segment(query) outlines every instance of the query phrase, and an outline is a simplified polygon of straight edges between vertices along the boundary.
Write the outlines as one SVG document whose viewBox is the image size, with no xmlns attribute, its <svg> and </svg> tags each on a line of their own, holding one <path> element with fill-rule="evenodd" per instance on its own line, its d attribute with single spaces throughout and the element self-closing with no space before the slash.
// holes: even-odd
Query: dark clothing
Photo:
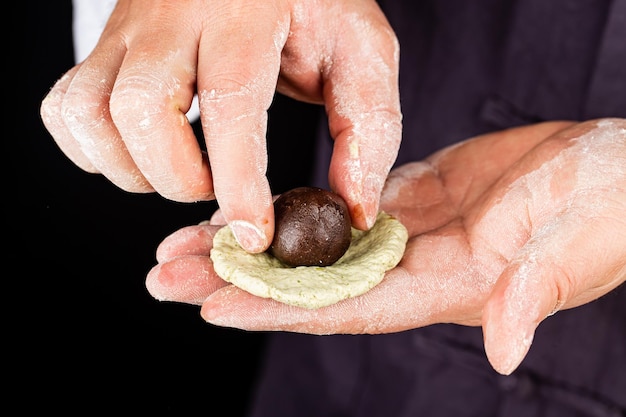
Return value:
<svg viewBox="0 0 626 417">
<path fill-rule="evenodd" d="M 476 416 L 531 417 L 622 416 L 626 414 L 626 284 L 592 303 L 556 314 L 540 324 L 529 353 L 517 370 L 510 376 L 497 375 L 485 357 L 481 328 L 442 324 L 388 335 L 334 336 L 283 334 L 272 335 L 251 416 L 382 417 L 463 417 Z M 392 0 L 380 2 L 401 42 L 400 87 L 404 120 L 403 141 L 396 165 L 422 158 L 443 147 L 478 134 L 539 121 L 561 119 L 582 120 L 599 117 L 626 117 L 626 0 L 560 0 L 478 1 L 448 0 Z M 325 186 L 331 142 L 324 129 L 319 142 L 317 185 Z"/>
</svg>

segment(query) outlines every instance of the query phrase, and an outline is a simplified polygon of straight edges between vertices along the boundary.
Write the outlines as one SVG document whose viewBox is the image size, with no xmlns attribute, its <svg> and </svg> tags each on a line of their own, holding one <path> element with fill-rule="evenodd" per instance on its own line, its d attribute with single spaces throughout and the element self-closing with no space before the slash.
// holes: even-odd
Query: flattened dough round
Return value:
<svg viewBox="0 0 626 417">
<path fill-rule="evenodd" d="M 407 230 L 398 220 L 381 211 L 374 226 L 368 231 L 362 231 L 352 228 L 352 242 L 346 253 L 332 265 L 322 267 L 316 266 L 303 266 L 293 267 L 287 266 L 268 253 L 250 254 L 243 250 L 237 242 L 229 227 L 223 227 L 214 235 L 211 257 L 215 272 L 223 279 L 256 296 L 273 299 L 291 305 L 312 309 L 328 306 L 341 300 L 363 294 L 379 283 L 383 279 L 385 272 L 397 265 L 402 258 L 408 237 Z"/>
</svg>

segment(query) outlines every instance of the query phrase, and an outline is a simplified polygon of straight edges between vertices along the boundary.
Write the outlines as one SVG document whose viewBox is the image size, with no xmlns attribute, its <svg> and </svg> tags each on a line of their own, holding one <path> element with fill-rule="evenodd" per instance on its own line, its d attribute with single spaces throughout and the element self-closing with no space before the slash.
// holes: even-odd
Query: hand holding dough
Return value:
<svg viewBox="0 0 626 417">
<path fill-rule="evenodd" d="M 440 323 L 483 326 L 487 356 L 497 371 L 507 375 L 516 368 L 530 348 L 536 327 L 556 310 L 575 307 L 607 294 L 626 280 L 626 217 L 626 119 L 603 119 L 579 123 L 557 122 L 540 124 L 484 135 L 442 150 L 426 160 L 405 165 L 392 172 L 383 191 L 381 208 L 401 221 L 408 228 L 409 238 L 402 261 L 375 287 L 363 294 L 320 309 L 303 309 L 255 296 L 221 280 L 213 270 L 209 254 L 212 243 L 207 234 L 215 233 L 218 226 L 205 225 L 186 228 L 168 237 L 157 251 L 158 264 L 149 274 L 146 284 L 155 298 L 202 304 L 201 315 L 210 323 L 249 330 L 274 330 L 321 334 L 344 333 L 388 333 Z"/>
</svg>

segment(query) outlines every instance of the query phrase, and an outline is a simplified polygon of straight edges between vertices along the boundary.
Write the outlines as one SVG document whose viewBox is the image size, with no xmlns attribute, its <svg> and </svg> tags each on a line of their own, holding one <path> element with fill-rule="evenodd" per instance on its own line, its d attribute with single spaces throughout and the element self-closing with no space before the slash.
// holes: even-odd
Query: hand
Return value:
<svg viewBox="0 0 626 417">
<path fill-rule="evenodd" d="M 559 309 L 571 308 L 592 301 L 620 285 L 626 277 L 626 119 L 608 119 L 575 124 L 564 122 L 547 123 L 485 135 L 443 150 L 423 162 L 411 163 L 392 171 L 383 192 L 381 207 L 401 220 L 409 230 L 410 238 L 402 261 L 379 285 L 363 295 L 319 310 L 306 310 L 253 296 L 221 280 L 214 274 L 209 257 L 212 234 L 220 227 L 209 224 L 185 228 L 167 237 L 156 254 L 159 264 L 149 274 L 146 285 L 156 298 L 204 305 L 200 314 L 213 324 L 251 330 L 280 330 L 318 334 L 341 333 L 388 333 L 439 323 L 453 323 L 483 326 L 487 354 L 496 371 L 507 374 L 514 370 L 526 354 L 538 323 Z"/>
<path fill-rule="evenodd" d="M 376 218 L 382 186 L 397 153 L 401 136 L 401 121 L 398 86 L 398 46 L 394 33 L 374 0 L 317 1 L 299 0 L 252 1 L 189 1 L 182 5 L 179 1 L 119 0 L 93 52 L 80 64 L 68 71 L 55 85 L 41 105 L 41 118 L 63 152 L 77 165 L 88 172 L 101 173 L 122 189 L 132 192 L 157 192 L 169 199 L 186 202 L 216 198 L 242 246 L 251 252 L 265 251 L 273 237 L 274 221 L 271 192 L 266 176 L 267 160 L 265 139 L 267 112 L 276 90 L 296 99 L 325 105 L 335 146 L 329 176 L 332 188 L 347 200 L 355 227 L 367 230 Z M 204 155 L 185 115 L 197 92 L 208 157 Z"/>
</svg>

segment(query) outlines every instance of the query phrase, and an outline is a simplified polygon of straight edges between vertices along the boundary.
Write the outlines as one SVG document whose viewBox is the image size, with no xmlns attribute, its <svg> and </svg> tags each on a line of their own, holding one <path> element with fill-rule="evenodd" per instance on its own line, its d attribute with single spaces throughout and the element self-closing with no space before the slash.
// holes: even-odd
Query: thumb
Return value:
<svg viewBox="0 0 626 417">
<path fill-rule="evenodd" d="M 493 290 L 483 312 L 482 321 L 485 349 L 488 359 L 495 370 L 503 375 L 507 375 L 513 372 L 523 360 L 531 346 L 536 328 L 543 319 L 558 309 L 562 303 L 559 299 L 558 291 L 554 284 L 555 280 L 552 276 L 558 272 L 556 268 L 551 271 L 552 277 L 548 274 L 548 266 L 532 254 L 526 256 L 522 259 L 511 263 L 500 277 Z"/>
<path fill-rule="evenodd" d="M 536 329 L 543 320 L 561 308 L 570 308 L 593 300 L 617 285 L 618 279 L 611 280 L 609 271 L 615 270 L 615 260 L 607 253 L 613 253 L 614 245 L 605 241 L 605 245 L 600 245 L 589 237 L 599 233 L 590 221 L 581 221 L 573 216 L 563 216 L 559 220 L 543 226 L 518 252 L 499 277 L 485 306 L 482 316 L 482 322 L 485 348 L 488 359 L 497 372 L 507 375 L 514 371 L 525 357 L 532 343 Z M 597 282 L 600 278 L 608 282 Z"/>
</svg>

